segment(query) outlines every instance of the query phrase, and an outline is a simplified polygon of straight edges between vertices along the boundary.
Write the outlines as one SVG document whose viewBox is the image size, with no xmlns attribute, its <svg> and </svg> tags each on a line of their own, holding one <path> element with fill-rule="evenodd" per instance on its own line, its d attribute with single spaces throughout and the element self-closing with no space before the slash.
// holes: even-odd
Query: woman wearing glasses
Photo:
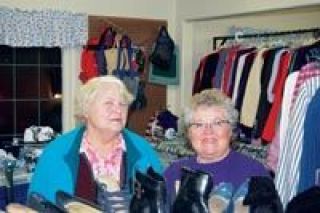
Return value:
<svg viewBox="0 0 320 213">
<path fill-rule="evenodd" d="M 169 199 L 173 202 L 176 196 L 178 183 L 181 178 L 181 168 L 186 167 L 195 170 L 203 171 L 211 174 L 213 182 L 213 188 L 212 192 L 223 198 L 227 205 L 233 195 L 239 190 L 244 183 L 252 176 L 268 176 L 268 173 L 264 166 L 257 161 L 233 150 L 230 146 L 233 139 L 238 117 L 238 113 L 234 107 L 230 99 L 221 92 L 215 89 L 207 89 L 193 96 L 190 108 L 187 109 L 184 116 L 186 127 L 187 136 L 196 155 L 186 158 L 180 159 L 172 163 L 166 170 L 164 174 L 167 182 L 167 187 L 169 195 Z"/>
</svg>

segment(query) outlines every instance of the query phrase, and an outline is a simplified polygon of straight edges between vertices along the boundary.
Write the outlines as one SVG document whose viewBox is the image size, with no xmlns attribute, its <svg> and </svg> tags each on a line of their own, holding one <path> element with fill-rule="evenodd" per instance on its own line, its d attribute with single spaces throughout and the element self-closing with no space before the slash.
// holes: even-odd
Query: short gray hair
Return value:
<svg viewBox="0 0 320 213">
<path fill-rule="evenodd" d="M 185 111 L 184 116 L 184 120 L 186 127 L 190 127 L 189 126 L 193 119 L 193 115 L 195 110 L 199 107 L 202 106 L 206 106 L 210 107 L 213 106 L 220 107 L 226 110 L 227 118 L 226 118 L 230 123 L 234 131 L 236 127 L 238 120 L 238 112 L 235 108 L 234 105 L 229 97 L 224 94 L 219 90 L 214 88 L 211 89 L 207 89 L 195 94 L 192 98 L 191 101 L 191 106 L 186 108 Z"/>
<path fill-rule="evenodd" d="M 97 92 L 97 90 L 100 86 L 101 85 L 105 83 L 114 83 L 119 85 L 120 87 L 120 93 L 124 101 L 129 105 L 133 102 L 134 98 L 125 85 L 121 80 L 114 76 L 110 75 L 104 75 L 106 76 L 101 76 L 93 78 L 86 82 L 85 84 L 81 85 L 79 90 L 77 94 L 76 104 L 75 115 L 78 120 L 82 122 L 85 122 L 85 115 L 88 109 L 88 104 L 92 101 L 95 96 Z"/>
</svg>

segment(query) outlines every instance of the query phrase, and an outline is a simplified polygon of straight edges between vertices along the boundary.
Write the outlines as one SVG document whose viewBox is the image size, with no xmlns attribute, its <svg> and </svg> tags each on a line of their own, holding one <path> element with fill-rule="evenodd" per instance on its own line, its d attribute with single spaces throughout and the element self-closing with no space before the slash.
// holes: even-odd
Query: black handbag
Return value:
<svg viewBox="0 0 320 213">
<path fill-rule="evenodd" d="M 160 29 L 158 36 L 154 44 L 154 47 L 150 56 L 150 59 L 151 63 L 167 71 L 170 67 L 172 58 L 173 58 L 175 44 L 167 31 L 166 27 L 162 26 Z"/>
</svg>

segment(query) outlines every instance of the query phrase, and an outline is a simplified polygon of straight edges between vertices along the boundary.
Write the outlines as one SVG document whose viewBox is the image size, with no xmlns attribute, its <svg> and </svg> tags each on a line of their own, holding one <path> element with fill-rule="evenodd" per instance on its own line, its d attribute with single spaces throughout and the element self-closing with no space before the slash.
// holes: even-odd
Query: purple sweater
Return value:
<svg viewBox="0 0 320 213">
<path fill-rule="evenodd" d="M 186 167 L 197 170 L 201 170 L 207 172 L 211 174 L 213 178 L 213 184 L 214 186 L 222 182 L 227 182 L 232 183 L 235 191 L 244 181 L 252 176 L 269 176 L 268 172 L 262 164 L 255 160 L 242 154 L 235 151 L 231 151 L 228 156 L 219 162 L 204 164 L 197 163 L 195 156 L 180 159 L 174 162 L 165 170 L 164 175 L 166 181 L 168 193 L 170 200 L 173 201 L 175 194 L 175 181 L 180 180 L 181 172 L 180 173 L 181 167 Z"/>
</svg>

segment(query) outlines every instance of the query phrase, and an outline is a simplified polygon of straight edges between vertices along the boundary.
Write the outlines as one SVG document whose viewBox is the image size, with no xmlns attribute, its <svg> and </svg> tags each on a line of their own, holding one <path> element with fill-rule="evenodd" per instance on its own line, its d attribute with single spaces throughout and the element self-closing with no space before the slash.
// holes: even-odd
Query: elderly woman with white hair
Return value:
<svg viewBox="0 0 320 213">
<path fill-rule="evenodd" d="M 134 176 L 136 171 L 145 172 L 151 167 L 158 173 L 162 173 L 162 166 L 156 153 L 144 138 L 125 128 L 128 113 L 128 109 L 133 100 L 133 96 L 129 93 L 125 85 L 120 80 L 113 76 L 103 76 L 91 79 L 86 84 L 82 85 L 78 94 L 78 107 L 76 116 L 82 121 L 80 126 L 68 132 L 63 134 L 48 144 L 40 157 L 33 175 L 29 190 L 29 195 L 33 193 L 38 193 L 50 202 L 55 203 L 57 191 L 63 191 L 72 195 L 94 202 L 97 200 L 97 181 L 107 182 L 108 187 L 113 190 L 120 190 L 131 184 L 130 182 Z"/>
</svg>

